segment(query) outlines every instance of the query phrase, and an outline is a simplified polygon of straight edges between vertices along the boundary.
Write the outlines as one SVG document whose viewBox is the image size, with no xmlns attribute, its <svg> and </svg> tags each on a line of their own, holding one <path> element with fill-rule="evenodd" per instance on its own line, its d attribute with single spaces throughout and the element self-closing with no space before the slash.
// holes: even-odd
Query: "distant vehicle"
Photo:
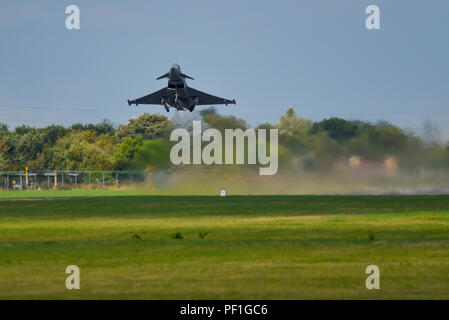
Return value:
<svg viewBox="0 0 449 320">
<path fill-rule="evenodd" d="M 230 100 L 218 97 L 208 94 L 187 86 L 186 79 L 194 79 L 191 77 L 182 73 L 179 65 L 173 64 L 168 73 L 165 74 L 157 78 L 157 80 L 168 78 L 168 85 L 165 87 L 155 92 L 140 98 L 133 100 L 127 100 L 129 105 L 149 104 L 160 105 L 164 106 L 167 112 L 169 112 L 169 108 L 172 107 L 178 110 L 189 110 L 191 113 L 197 105 L 201 105 L 236 104 L 236 100 Z"/>
</svg>

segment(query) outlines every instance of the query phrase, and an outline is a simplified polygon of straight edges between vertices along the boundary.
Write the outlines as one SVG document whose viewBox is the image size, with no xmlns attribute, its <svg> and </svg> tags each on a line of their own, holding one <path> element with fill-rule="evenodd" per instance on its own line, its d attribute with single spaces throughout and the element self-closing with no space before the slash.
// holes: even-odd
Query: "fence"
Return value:
<svg viewBox="0 0 449 320">
<path fill-rule="evenodd" d="M 141 182 L 145 179 L 145 171 L 77 171 L 55 170 L 30 170 L 29 172 L 25 171 L 8 171 L 0 172 L 0 189 L 6 190 L 43 189 L 71 189 L 86 186 L 97 188 L 114 187 L 118 188 L 123 185 Z"/>
</svg>

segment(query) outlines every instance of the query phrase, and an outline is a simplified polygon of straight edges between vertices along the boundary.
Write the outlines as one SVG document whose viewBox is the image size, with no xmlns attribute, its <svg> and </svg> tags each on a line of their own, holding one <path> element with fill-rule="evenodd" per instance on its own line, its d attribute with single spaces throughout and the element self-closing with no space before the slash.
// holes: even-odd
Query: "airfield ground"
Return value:
<svg viewBox="0 0 449 320">
<path fill-rule="evenodd" d="M 47 199 L 32 199 L 32 193 L 26 194 L 27 200 L 0 201 L 0 298 L 111 299 L 318 299 L 449 299 L 449 196 L 263 196 L 193 197 L 133 196 L 126 193 L 103 193 L 91 192 L 92 197 L 77 197 L 71 192 L 61 194 L 73 198 Z M 365 285 L 365 267 L 372 264 L 379 266 L 381 274 L 381 290 L 366 290 Z M 78 265 L 81 271 L 81 290 L 65 289 L 66 265 Z M 11 197 L 12 193 L 2 192 L 1 197 Z M 62 193 L 48 192 L 56 198 Z M 199 232 L 208 234 L 202 240 Z"/>
</svg>

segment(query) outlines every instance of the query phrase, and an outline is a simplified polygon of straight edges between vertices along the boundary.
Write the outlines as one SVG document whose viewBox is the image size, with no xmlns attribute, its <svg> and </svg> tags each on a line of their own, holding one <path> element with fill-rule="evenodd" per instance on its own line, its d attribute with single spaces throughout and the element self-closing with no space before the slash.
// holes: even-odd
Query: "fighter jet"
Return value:
<svg viewBox="0 0 449 320">
<path fill-rule="evenodd" d="M 134 100 L 127 100 L 129 105 L 135 104 L 137 106 L 140 104 L 151 104 L 164 106 L 167 112 L 169 112 L 169 108 L 172 107 L 178 110 L 189 110 L 191 113 L 197 105 L 236 104 L 236 100 L 230 100 L 218 97 L 208 94 L 187 86 L 186 79 L 190 79 L 193 80 L 193 78 L 181 72 L 180 66 L 177 64 L 173 64 L 170 69 L 169 72 L 157 78 L 156 81 L 168 77 L 168 85 L 165 87 L 153 93 Z"/>
</svg>

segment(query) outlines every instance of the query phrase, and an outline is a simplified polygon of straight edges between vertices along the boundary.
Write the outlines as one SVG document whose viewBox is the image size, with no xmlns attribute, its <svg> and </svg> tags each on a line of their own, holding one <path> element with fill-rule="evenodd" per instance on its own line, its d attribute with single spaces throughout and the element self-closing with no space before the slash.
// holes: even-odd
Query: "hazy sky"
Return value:
<svg viewBox="0 0 449 320">
<path fill-rule="evenodd" d="M 0 5 L 0 121 L 15 126 L 22 123 L 39 126 L 55 123 L 66 125 L 75 122 L 100 122 L 104 117 L 121 124 L 143 112 L 167 113 L 161 106 L 128 106 L 125 99 L 134 99 L 155 91 L 166 85 L 166 80 L 155 81 L 174 63 L 180 64 L 183 72 L 195 78 L 187 83 L 194 88 L 238 101 L 237 106 L 218 106 L 222 113 L 244 118 L 252 125 L 268 122 L 276 123 L 288 106 L 293 106 L 298 115 L 316 120 L 333 116 L 372 121 L 383 119 L 405 128 L 420 129 L 427 118 L 437 124 L 446 139 L 449 135 L 449 1 L 372 0 L 242 1 L 193 0 L 189 1 L 11 1 L 1 0 Z M 78 5 L 81 12 L 81 29 L 68 31 L 65 26 L 65 7 L 72 4 Z M 365 29 L 365 8 L 372 4 L 380 6 L 381 30 Z"/>
</svg>

